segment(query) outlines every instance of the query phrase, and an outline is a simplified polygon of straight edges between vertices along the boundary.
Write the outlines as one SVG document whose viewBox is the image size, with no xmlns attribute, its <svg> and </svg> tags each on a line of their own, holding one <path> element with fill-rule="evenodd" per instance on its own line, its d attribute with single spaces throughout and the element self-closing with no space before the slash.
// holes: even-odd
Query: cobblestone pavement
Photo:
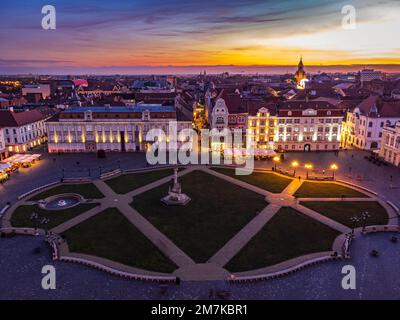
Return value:
<svg viewBox="0 0 400 320">
<path fill-rule="evenodd" d="M 19 237 L 0 239 L 0 270 L 2 270 L 2 279 L 0 283 L 0 299 L 208 299 L 210 289 L 230 291 L 232 299 L 400 299 L 400 279 L 398 275 L 398 266 L 400 262 L 400 243 L 390 243 L 391 234 L 382 233 L 369 235 L 354 241 L 352 248 L 353 256 L 351 260 L 326 263 L 321 265 L 310 267 L 290 276 L 276 280 L 245 284 L 231 284 L 221 281 L 195 282 L 182 282 L 180 286 L 170 284 L 166 293 L 162 294 L 161 286 L 157 284 L 131 281 L 118 278 L 93 269 L 78 265 L 51 261 L 48 247 L 41 238 Z M 57 274 L 57 289 L 52 291 L 46 291 L 41 288 L 41 268 L 47 264 L 55 265 Z M 345 290 L 341 288 L 342 266 L 347 264 L 355 265 L 357 275 L 357 290 Z M 373 249 L 379 250 L 379 258 L 371 257 L 369 253 Z M 41 246 L 42 250 L 41 254 L 35 254 L 34 249 Z"/>
</svg>

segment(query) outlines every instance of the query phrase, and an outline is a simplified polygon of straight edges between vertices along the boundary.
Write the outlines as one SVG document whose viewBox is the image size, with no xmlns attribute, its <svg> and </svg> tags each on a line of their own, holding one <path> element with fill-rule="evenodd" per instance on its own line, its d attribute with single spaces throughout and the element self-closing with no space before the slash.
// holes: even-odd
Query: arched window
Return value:
<svg viewBox="0 0 400 320">
<path fill-rule="evenodd" d="M 400 147 L 400 137 L 397 137 L 396 141 L 395 148 L 399 149 Z"/>
<path fill-rule="evenodd" d="M 378 147 L 378 143 L 376 142 L 372 142 L 371 145 L 371 149 L 377 149 Z"/>
</svg>

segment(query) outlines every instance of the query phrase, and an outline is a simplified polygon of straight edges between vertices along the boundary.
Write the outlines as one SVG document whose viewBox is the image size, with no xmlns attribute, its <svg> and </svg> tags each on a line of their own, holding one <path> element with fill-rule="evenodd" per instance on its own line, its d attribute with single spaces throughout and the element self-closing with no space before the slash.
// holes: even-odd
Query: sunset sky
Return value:
<svg viewBox="0 0 400 320">
<path fill-rule="evenodd" d="M 35 72 L 100 72 L 106 70 L 140 70 L 140 66 L 198 66 L 231 65 L 245 66 L 254 65 L 295 65 L 302 54 L 306 65 L 400 64 L 400 0 L 366 0 L 344 1 L 332 0 L 304 1 L 234 0 L 227 1 L 211 0 L 194 1 L 160 0 L 130 1 L 79 0 L 25 1 L 0 1 L 0 73 Z M 41 28 L 41 7 L 46 4 L 55 5 L 57 12 L 57 30 L 46 31 Z M 355 30 L 342 29 L 342 7 L 349 4 L 356 8 L 357 25 Z"/>
</svg>

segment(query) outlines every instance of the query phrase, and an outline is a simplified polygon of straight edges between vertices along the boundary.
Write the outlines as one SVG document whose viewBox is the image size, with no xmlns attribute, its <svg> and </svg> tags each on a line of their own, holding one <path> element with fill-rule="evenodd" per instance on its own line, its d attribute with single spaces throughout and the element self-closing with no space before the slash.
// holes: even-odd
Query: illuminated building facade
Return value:
<svg viewBox="0 0 400 320">
<path fill-rule="evenodd" d="M 380 151 L 378 156 L 382 157 L 386 161 L 396 166 L 400 166 L 400 122 L 398 122 L 392 126 L 385 126 L 382 131 L 382 138 Z"/>
<path fill-rule="evenodd" d="M 346 118 L 342 128 L 342 139 L 341 144 L 343 148 L 354 148 L 368 150 L 375 150 L 380 149 L 383 134 L 382 130 L 387 125 L 392 125 L 399 121 L 400 121 L 400 102 L 384 102 L 377 96 L 370 96 L 353 109 L 347 112 Z"/>
<path fill-rule="evenodd" d="M 245 135 L 250 134 L 257 148 L 268 148 L 276 150 L 289 151 L 327 151 L 338 150 L 340 146 L 341 129 L 343 117 L 343 110 L 326 101 L 314 101 L 294 100 L 263 107 L 254 112 L 240 113 L 230 113 L 224 99 L 219 98 L 216 103 L 212 111 L 211 123 L 211 127 L 220 131 L 225 128 L 234 129 L 241 129 L 243 133 L 243 144 L 246 140 Z M 221 144 L 213 143 L 212 149 L 223 149 L 225 146 L 221 140 Z"/>
<path fill-rule="evenodd" d="M 330 103 L 323 101 L 292 101 L 282 103 L 275 109 L 262 108 L 253 116 L 249 116 L 248 127 L 252 132 L 257 147 L 269 147 L 277 150 L 290 151 L 327 151 L 338 150 L 340 146 L 340 141 L 341 125 L 343 117 L 342 111 Z"/>
<path fill-rule="evenodd" d="M 4 131 L 4 130 L 1 126 L 0 129 L 0 160 L 2 160 L 6 158 L 8 154 L 5 142 Z"/>
<path fill-rule="evenodd" d="M 200 130 L 205 128 L 207 126 L 208 122 L 208 109 L 203 105 L 198 102 L 195 102 L 193 108 L 193 125 L 196 130 Z"/>
<path fill-rule="evenodd" d="M 37 109 L 21 112 L 13 112 L 9 110 L 0 110 L 0 124 L 3 128 L 5 144 L 8 152 L 11 153 L 23 153 L 36 146 L 40 145 L 46 141 L 46 130 L 45 121 L 53 115 L 55 111 L 47 108 Z"/>
<path fill-rule="evenodd" d="M 186 118 L 176 110 L 174 106 L 165 106 L 154 104 L 142 104 L 134 106 L 108 107 L 80 107 L 67 109 L 45 123 L 48 131 L 48 149 L 50 153 L 59 152 L 95 152 L 98 150 L 104 150 L 108 152 L 126 152 L 145 151 L 148 146 L 155 141 L 146 141 L 146 136 L 149 131 L 153 129 L 161 129 L 166 135 L 166 142 L 168 147 L 170 137 L 169 126 L 169 121 L 177 121 L 177 133 L 186 128 L 192 128 L 192 120 Z M 182 141 L 178 139 L 178 147 Z"/>
<path fill-rule="evenodd" d="M 264 108 L 259 109 L 257 113 L 253 115 L 248 115 L 248 127 L 249 131 L 252 135 L 257 147 L 266 148 L 269 146 L 274 149 L 274 143 L 276 135 L 277 125 L 278 122 L 275 110 L 271 110 Z"/>
</svg>

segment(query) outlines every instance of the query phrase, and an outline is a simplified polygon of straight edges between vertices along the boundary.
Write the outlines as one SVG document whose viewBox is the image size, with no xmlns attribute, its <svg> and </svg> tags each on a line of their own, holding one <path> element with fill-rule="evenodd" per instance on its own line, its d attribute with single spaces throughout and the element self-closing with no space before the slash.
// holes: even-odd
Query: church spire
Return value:
<svg viewBox="0 0 400 320">
<path fill-rule="evenodd" d="M 302 55 L 301 54 L 300 60 L 298 66 L 299 68 L 303 68 L 304 66 L 302 59 Z"/>
<path fill-rule="evenodd" d="M 296 83 L 298 88 L 301 86 L 301 83 L 303 79 L 306 79 L 306 73 L 304 69 L 304 65 L 302 60 L 302 56 L 301 55 L 300 60 L 298 66 L 298 70 L 296 71 L 295 76 Z"/>
</svg>

